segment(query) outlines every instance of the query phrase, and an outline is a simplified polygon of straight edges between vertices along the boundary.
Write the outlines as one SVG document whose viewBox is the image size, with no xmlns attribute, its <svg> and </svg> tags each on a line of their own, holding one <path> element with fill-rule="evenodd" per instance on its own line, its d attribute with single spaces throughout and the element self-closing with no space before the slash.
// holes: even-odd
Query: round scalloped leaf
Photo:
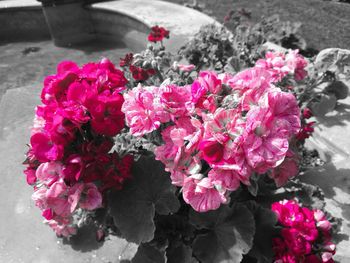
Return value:
<svg viewBox="0 0 350 263">
<path fill-rule="evenodd" d="M 338 100 L 345 99 L 347 98 L 349 93 L 349 89 L 347 85 L 344 82 L 340 81 L 335 81 L 328 86 L 325 89 L 326 92 L 333 93 L 336 97 Z"/>
<path fill-rule="evenodd" d="M 163 251 L 149 244 L 141 244 L 138 248 L 138 249 L 135 255 L 131 261 L 131 263 L 163 263 L 167 262 L 164 249 Z"/>
<path fill-rule="evenodd" d="M 150 157 L 142 157 L 134 164 L 132 172 L 133 178 L 124 186 L 122 190 L 110 193 L 108 202 L 111 214 L 114 218 L 115 223 L 122 235 L 127 241 L 136 243 L 147 242 L 152 240 L 154 236 L 155 227 L 153 219 L 156 212 L 163 215 L 174 213 L 179 209 L 180 205 L 175 193 L 175 188 L 171 183 L 170 177 L 164 170 L 164 166 L 159 162 Z"/>
<path fill-rule="evenodd" d="M 248 208 L 243 205 L 236 204 L 232 207 L 222 206 L 217 210 L 205 213 L 198 213 L 191 210 L 190 217 L 190 221 L 199 229 L 205 230 L 203 234 L 198 235 L 194 241 L 193 246 L 193 253 L 202 263 L 237 263 L 241 262 L 243 255 L 248 253 L 253 244 L 253 239 L 255 231 L 255 224 L 253 215 Z"/>
<path fill-rule="evenodd" d="M 253 201 L 247 202 L 247 206 L 254 215 L 256 227 L 254 238 L 253 246 L 249 254 L 252 257 L 256 258 L 258 263 L 268 263 L 272 262 L 273 253 L 272 246 L 272 237 L 276 234 L 277 228 L 276 226 L 277 222 L 277 217 L 275 213 L 270 209 L 264 208 Z"/>
<path fill-rule="evenodd" d="M 189 263 L 193 262 L 192 254 L 192 250 L 191 247 L 187 246 L 182 243 L 182 244 L 173 245 L 168 247 L 166 252 L 167 258 L 167 263 Z"/>
</svg>

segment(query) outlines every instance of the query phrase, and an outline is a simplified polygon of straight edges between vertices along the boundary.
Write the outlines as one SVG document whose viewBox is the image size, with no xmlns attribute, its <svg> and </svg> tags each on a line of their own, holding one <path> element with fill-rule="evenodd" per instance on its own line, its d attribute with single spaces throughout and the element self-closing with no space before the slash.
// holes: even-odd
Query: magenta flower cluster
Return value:
<svg viewBox="0 0 350 263">
<path fill-rule="evenodd" d="M 46 221 L 59 236 L 68 236 L 76 232 L 76 222 L 74 218 L 78 210 L 91 211 L 103 206 L 103 193 L 110 188 L 120 189 L 125 179 L 130 177 L 130 170 L 133 159 L 131 156 L 120 157 L 115 153 L 109 153 L 113 145 L 112 137 L 119 133 L 124 126 L 124 115 L 121 111 L 121 107 L 124 100 L 120 92 L 124 90 L 127 82 L 122 71 L 116 69 L 109 60 L 104 59 L 98 63 L 89 63 L 80 68 L 75 63 L 68 61 L 60 63 L 57 68 L 57 74 L 45 78 L 44 85 L 41 95 L 42 105 L 37 106 L 34 124 L 32 131 L 27 159 L 25 163 L 28 167 L 25 171 L 28 183 L 34 187 L 34 193 L 32 197 L 36 206 L 42 210 L 42 214 Z"/>
<path fill-rule="evenodd" d="M 274 263 L 333 263 L 333 256 L 335 253 L 335 244 L 331 242 L 331 225 L 326 216 L 321 210 L 312 210 L 300 206 L 296 201 L 290 200 L 285 200 L 272 204 L 272 210 L 277 214 L 278 222 L 282 227 L 282 229 L 279 237 L 273 239 L 273 248 L 275 255 Z"/>
<path fill-rule="evenodd" d="M 298 171 L 297 157 L 290 146 L 300 130 L 300 111 L 295 96 L 291 93 L 283 91 L 273 85 L 289 75 L 299 81 L 306 76 L 306 60 L 295 51 L 290 51 L 286 54 L 268 52 L 265 59 L 258 60 L 255 67 L 247 69 L 233 76 L 229 74 L 218 74 L 208 71 L 200 72 L 197 78 L 192 85 L 178 86 L 174 84 L 144 87 L 140 85 L 124 95 L 125 102 L 122 107 L 128 125 L 132 134 L 136 136 L 142 136 L 158 130 L 164 143 L 155 149 L 156 158 L 162 162 L 170 173 L 172 184 L 182 187 L 183 199 L 197 211 L 203 212 L 216 209 L 223 203 L 227 203 L 231 192 L 239 188 L 240 184 L 250 185 L 251 174 L 267 174 L 275 180 L 277 186 L 282 186 L 290 178 L 296 175 Z"/>
</svg>

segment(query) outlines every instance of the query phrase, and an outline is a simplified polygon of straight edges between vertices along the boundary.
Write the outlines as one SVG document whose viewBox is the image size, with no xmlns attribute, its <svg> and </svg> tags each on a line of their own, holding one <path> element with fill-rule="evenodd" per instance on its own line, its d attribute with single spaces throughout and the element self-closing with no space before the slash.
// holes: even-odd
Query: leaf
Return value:
<svg viewBox="0 0 350 263">
<path fill-rule="evenodd" d="M 250 210 L 254 215 L 256 227 L 254 238 L 253 246 L 249 254 L 252 257 L 256 258 L 258 263 L 268 263 L 272 262 L 273 255 L 272 244 L 272 239 L 275 234 L 277 230 L 276 223 L 277 225 L 277 216 L 272 210 L 264 208 L 258 204 L 254 201 L 251 201 L 246 204 Z"/>
<path fill-rule="evenodd" d="M 321 51 L 317 56 L 315 60 L 315 67 L 322 71 L 320 72 L 325 72 L 326 70 L 335 71 L 339 73 L 344 73 L 344 74 L 348 73 L 348 70 L 350 66 L 350 51 L 345 49 L 333 48 L 329 48 Z"/>
<path fill-rule="evenodd" d="M 142 244 L 139 246 L 137 251 L 134 257 L 131 261 L 131 263 L 163 263 L 167 262 L 165 254 L 165 250 L 161 250 L 151 245 L 146 243 L 147 244 Z"/>
<path fill-rule="evenodd" d="M 203 229 L 208 230 L 203 234 L 199 234 L 194 241 L 193 246 L 193 253 L 202 263 L 239 263 L 242 259 L 244 254 L 248 253 L 253 244 L 253 238 L 255 231 L 255 226 L 253 214 L 243 205 L 236 204 L 232 207 L 222 206 L 217 210 L 205 213 L 198 213 L 194 211 L 191 211 L 190 216 L 190 221 L 199 229 Z"/>
<path fill-rule="evenodd" d="M 116 225 L 127 241 L 136 243 L 147 242 L 152 240 L 154 236 L 155 226 L 153 219 L 156 212 L 163 215 L 174 213 L 179 209 L 180 205 L 178 200 L 174 193 L 176 188 L 172 186 L 168 174 L 164 171 L 164 167 L 160 162 L 155 161 L 153 157 L 142 157 L 133 165 L 133 179 L 126 184 L 122 190 L 113 192 L 109 194 L 109 200 L 110 212 L 114 219 Z"/>
<path fill-rule="evenodd" d="M 190 247 L 183 244 L 177 244 L 168 247 L 166 252 L 167 258 L 168 259 L 167 263 L 191 263 L 192 261 L 192 250 Z"/>
</svg>

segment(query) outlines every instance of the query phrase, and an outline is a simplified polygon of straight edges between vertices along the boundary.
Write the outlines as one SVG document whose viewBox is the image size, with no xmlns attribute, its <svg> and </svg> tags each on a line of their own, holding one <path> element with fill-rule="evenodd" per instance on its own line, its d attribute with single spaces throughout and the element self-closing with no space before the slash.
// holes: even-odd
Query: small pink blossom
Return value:
<svg viewBox="0 0 350 263">
<path fill-rule="evenodd" d="M 180 71 L 186 72 L 190 72 L 194 70 L 196 67 L 195 65 L 191 64 L 186 65 L 184 64 L 177 64 L 177 68 L 178 67 Z"/>
<path fill-rule="evenodd" d="M 36 176 L 38 180 L 43 183 L 47 186 L 49 187 L 58 180 L 63 177 L 62 174 L 63 165 L 59 162 L 55 162 L 51 161 L 53 162 L 48 162 L 40 164 L 36 171 Z"/>
<path fill-rule="evenodd" d="M 214 210 L 219 208 L 222 203 L 226 203 L 227 199 L 224 192 L 219 192 L 214 186 L 212 182 L 209 178 L 204 178 L 200 180 L 192 177 L 187 177 L 184 181 L 183 191 L 183 195 L 184 201 L 192 206 L 192 208 L 198 212 L 206 212 L 210 210 Z"/>
<path fill-rule="evenodd" d="M 123 95 L 125 100 L 121 110 L 125 113 L 125 120 L 127 124 L 130 128 L 131 133 L 136 136 L 141 136 L 145 134 L 149 133 L 159 128 L 160 124 L 170 121 L 170 116 L 164 110 L 159 100 L 157 92 L 158 88 L 154 87 L 142 87 L 140 84 L 139 86 L 129 91 L 129 92 Z"/>
<path fill-rule="evenodd" d="M 93 210 L 101 206 L 102 204 L 102 196 L 100 192 L 98 190 L 95 184 L 91 183 L 89 183 L 84 185 L 84 189 L 82 193 L 82 196 L 79 202 L 79 206 L 82 208 L 89 210 Z"/>
</svg>

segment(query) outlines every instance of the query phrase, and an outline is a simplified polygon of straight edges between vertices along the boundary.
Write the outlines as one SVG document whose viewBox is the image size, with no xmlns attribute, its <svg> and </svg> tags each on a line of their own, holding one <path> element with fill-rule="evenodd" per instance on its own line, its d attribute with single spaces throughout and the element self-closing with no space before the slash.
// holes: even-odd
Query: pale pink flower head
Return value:
<svg viewBox="0 0 350 263">
<path fill-rule="evenodd" d="M 40 164 L 36 171 L 36 176 L 39 181 L 43 183 L 47 186 L 49 187 L 58 180 L 63 177 L 62 175 L 62 171 L 63 167 L 61 162 L 53 161 L 49 162 L 45 162 Z"/>
<path fill-rule="evenodd" d="M 68 236 L 74 235 L 77 233 L 77 229 L 75 226 L 62 223 L 58 223 L 58 222 L 54 220 L 50 220 L 46 222 L 55 232 L 57 236 L 70 237 Z"/>
<path fill-rule="evenodd" d="M 173 185 L 175 185 L 181 187 L 183 186 L 185 178 L 187 178 L 187 175 L 185 173 L 181 171 L 173 170 L 170 175 L 171 180 Z"/>
<path fill-rule="evenodd" d="M 232 79 L 228 80 L 228 84 L 230 85 L 233 90 L 237 91 L 242 98 L 241 103 L 242 110 L 246 111 L 250 109 L 252 104 L 257 105 L 259 100 L 263 95 L 271 86 L 271 76 L 269 72 L 261 68 L 249 68 L 235 75 Z"/>
<path fill-rule="evenodd" d="M 289 179 L 295 177 L 298 173 L 298 165 L 297 161 L 293 158 L 285 158 L 283 162 L 280 165 L 273 169 L 270 175 L 271 178 L 274 179 L 275 183 L 277 187 L 280 187 L 286 184 Z"/>
<path fill-rule="evenodd" d="M 169 114 L 165 112 L 160 102 L 158 95 L 158 87 L 143 87 L 140 85 L 123 95 L 125 100 L 121 110 L 125 113 L 125 119 L 126 123 L 130 128 L 131 133 L 136 136 L 142 136 L 155 130 L 158 129 L 161 123 L 167 123 L 170 119 Z"/>
<path fill-rule="evenodd" d="M 37 188 L 32 195 L 32 200 L 34 201 L 35 205 L 36 206 L 42 210 L 43 210 L 49 207 L 48 206 L 46 199 L 47 188 L 45 187 L 40 187 L 42 188 Z"/>
<path fill-rule="evenodd" d="M 169 113 L 171 117 L 172 120 L 175 120 L 175 118 L 181 117 L 188 114 L 188 112 L 186 108 L 186 104 L 190 103 L 191 99 L 191 86 L 185 86 L 170 85 L 166 86 L 160 87 L 160 102 L 165 111 Z"/>
<path fill-rule="evenodd" d="M 79 206 L 84 209 L 91 210 L 93 210 L 100 207 L 102 204 L 102 196 L 95 184 L 91 183 L 88 183 L 84 185 L 84 190 L 83 190 L 81 198 L 79 202 Z"/>
<path fill-rule="evenodd" d="M 300 114 L 300 109 L 298 105 L 297 101 L 295 97 L 292 93 L 283 92 L 276 90 L 267 93 L 263 100 L 262 100 L 260 105 L 264 107 L 268 107 L 274 117 L 275 121 L 279 123 L 279 125 L 285 125 L 285 129 L 290 135 L 299 133 L 301 127 Z"/>
<path fill-rule="evenodd" d="M 225 192 L 221 192 L 217 190 L 212 182 L 209 178 L 197 179 L 193 178 L 196 176 L 193 176 L 185 178 L 183 188 L 183 195 L 184 201 L 192 206 L 192 208 L 198 212 L 206 212 L 210 210 L 215 210 L 219 208 L 222 203 L 226 203 L 227 199 L 225 195 Z"/>
<path fill-rule="evenodd" d="M 238 189 L 240 185 L 240 175 L 234 170 L 227 170 L 211 169 L 208 174 L 208 178 L 211 180 L 214 185 L 222 187 L 222 188 L 230 191 L 234 191 Z"/>
<path fill-rule="evenodd" d="M 283 161 L 289 148 L 288 137 L 282 124 L 282 126 L 275 122 L 274 117 L 268 108 L 259 108 L 259 107 L 249 111 L 247 115 L 247 123 L 245 132 L 243 136 L 244 139 L 243 148 L 245 152 L 248 163 L 257 173 L 264 173 L 270 169 L 280 165 Z"/>
<path fill-rule="evenodd" d="M 256 62 L 255 67 L 262 68 L 268 71 L 271 75 L 271 80 L 272 82 L 276 82 L 280 81 L 289 73 L 289 69 L 285 66 L 286 63 L 284 54 L 283 54 L 279 52 L 267 52 L 265 56 L 265 59 L 260 59 Z"/>
<path fill-rule="evenodd" d="M 190 72 L 194 70 L 196 66 L 192 64 L 184 65 L 186 64 L 177 64 L 177 68 L 178 67 L 180 71 L 186 72 Z"/>
<path fill-rule="evenodd" d="M 285 59 L 286 61 L 286 65 L 289 69 L 292 74 L 294 74 L 294 76 L 295 80 L 299 81 L 304 79 L 307 75 L 307 71 L 305 69 L 308 63 L 304 57 L 302 55 L 298 54 L 299 52 L 299 50 L 289 50 L 289 51 L 286 55 Z"/>
<path fill-rule="evenodd" d="M 72 187 L 68 187 L 63 180 L 61 180 L 56 182 L 50 187 L 46 193 L 46 198 L 48 206 L 52 209 L 54 213 L 58 215 L 63 217 L 71 215 L 76 208 L 78 204 L 82 190 L 83 190 L 83 184 L 76 184 Z"/>
</svg>

